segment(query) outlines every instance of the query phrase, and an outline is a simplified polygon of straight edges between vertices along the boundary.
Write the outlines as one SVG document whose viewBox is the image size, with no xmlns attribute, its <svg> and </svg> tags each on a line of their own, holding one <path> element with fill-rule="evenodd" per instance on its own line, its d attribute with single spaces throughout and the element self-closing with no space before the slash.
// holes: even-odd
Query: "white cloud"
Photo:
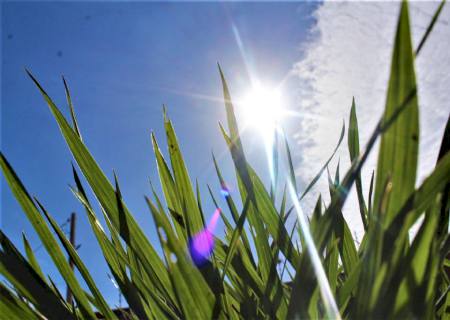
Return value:
<svg viewBox="0 0 450 320">
<path fill-rule="evenodd" d="M 309 181 L 332 151 L 338 138 L 343 118 L 348 124 L 348 118 L 352 96 L 356 99 L 361 145 L 364 146 L 384 108 L 386 87 L 389 74 L 392 47 L 400 3 L 365 2 L 331 3 L 325 1 L 314 13 L 317 22 L 311 32 L 311 40 L 304 45 L 305 57 L 293 67 L 300 85 L 298 110 L 302 116 L 300 128 L 295 136 L 297 144 L 295 155 L 299 164 L 296 172 L 302 181 Z M 423 179 L 431 170 L 435 163 L 445 124 L 450 111 L 450 9 L 448 5 L 444 8 L 434 29 L 416 62 L 420 111 L 420 139 L 419 180 Z M 410 16 L 413 34 L 413 42 L 417 45 L 439 3 L 421 3 L 410 3 Z M 350 206 L 345 207 L 344 214 L 352 227 L 359 233 L 362 229 L 357 208 L 357 203 L 353 192 L 349 200 Z M 375 166 L 376 152 L 374 152 L 363 170 L 366 196 L 371 172 Z M 341 168 L 347 168 L 349 161 L 345 137 L 340 152 Z M 326 194 L 326 180 L 323 176 L 316 190 Z M 306 203 L 309 208 L 313 200 L 311 197 Z"/>
</svg>

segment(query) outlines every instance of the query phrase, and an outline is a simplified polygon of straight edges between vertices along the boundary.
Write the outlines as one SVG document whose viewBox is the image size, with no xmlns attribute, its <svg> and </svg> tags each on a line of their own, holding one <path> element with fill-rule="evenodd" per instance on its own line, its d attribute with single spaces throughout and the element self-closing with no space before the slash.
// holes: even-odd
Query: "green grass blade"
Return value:
<svg viewBox="0 0 450 320">
<path fill-rule="evenodd" d="M 0 314 L 4 317 L 11 320 L 21 320 L 25 319 L 30 320 L 40 320 L 42 317 L 25 302 L 20 299 L 5 286 L 0 282 Z"/>
<path fill-rule="evenodd" d="M 65 78 L 63 77 L 62 77 L 65 89 L 66 96 L 67 102 L 69 106 L 71 116 L 74 130 L 80 139 L 81 141 L 82 139 L 82 137 L 79 128 L 75 113 L 71 97 L 69 89 Z"/>
<path fill-rule="evenodd" d="M 175 186 L 177 188 L 181 203 L 183 203 L 185 211 L 184 213 L 188 229 L 193 235 L 203 229 L 203 221 L 202 216 L 199 210 L 188 172 L 180 150 L 179 144 L 171 122 L 165 116 L 165 127 L 170 158 L 173 171 Z"/>
<path fill-rule="evenodd" d="M 232 260 L 235 249 L 242 232 L 244 224 L 246 220 L 248 210 L 250 202 L 248 199 L 245 203 L 244 208 L 238 220 L 236 227 L 233 232 L 230 242 L 229 247 L 225 261 L 222 273 L 222 280 L 223 282 L 226 275 L 227 270 Z"/>
<path fill-rule="evenodd" d="M 42 271 L 31 247 L 24 233 L 22 233 L 22 234 L 24 245 L 25 250 L 28 261 L 33 268 L 40 277 L 45 281 L 46 278 Z"/>
<path fill-rule="evenodd" d="M 61 130 L 63 136 L 80 168 L 87 180 L 97 198 L 115 227 L 120 230 L 120 214 L 115 191 L 111 184 L 94 159 L 76 133 L 70 126 L 60 111 L 48 95 L 34 77 L 27 71 L 30 77 L 36 85 L 47 103 L 57 122 Z M 135 250 L 145 266 L 146 271 L 157 285 L 159 290 L 163 291 L 167 291 L 168 295 L 173 297 L 173 292 L 170 292 L 170 281 L 165 267 L 157 253 L 152 246 L 142 230 L 137 223 L 125 205 L 123 205 L 124 217 L 130 232 L 134 236 L 129 238 L 130 242 L 127 244 Z"/>
<path fill-rule="evenodd" d="M 76 250 L 70 242 L 66 237 L 64 233 L 61 229 L 58 224 L 46 210 L 40 202 L 35 198 L 35 200 L 46 217 L 59 239 L 68 254 L 70 258 L 74 263 L 77 268 L 91 291 L 96 302 L 96 305 L 103 314 L 103 315 L 109 319 L 117 319 L 117 318 L 110 308 L 100 292 L 97 287 L 87 268 L 80 258 L 76 251 Z"/>
<path fill-rule="evenodd" d="M 4 156 L 0 152 L 0 165 L 10 188 L 19 204 L 39 236 L 44 246 L 64 279 L 70 288 L 82 311 L 87 316 L 94 317 L 93 311 L 83 291 L 59 246 L 56 241 L 32 200 L 22 183 Z"/>
<path fill-rule="evenodd" d="M 359 133 L 357 117 L 356 112 L 356 107 L 354 98 L 353 98 L 350 116 L 349 122 L 348 137 L 348 147 L 350 155 L 350 160 L 353 162 L 358 156 L 360 152 L 359 149 Z M 367 231 L 368 226 L 367 215 L 367 206 L 366 206 L 363 194 L 361 178 L 361 174 L 358 174 L 355 183 L 358 199 L 361 217 L 365 231 Z"/>
<path fill-rule="evenodd" d="M 428 37 L 430 35 L 433 28 L 438 19 L 441 12 L 446 2 L 446 0 L 441 0 L 441 2 L 434 14 L 431 21 L 422 37 L 420 42 L 418 46 L 415 51 L 415 55 L 418 56 Z"/>
<path fill-rule="evenodd" d="M 383 135 L 381 141 L 377 168 L 375 188 L 375 204 L 379 203 L 383 191 L 383 187 L 388 177 L 392 178 L 392 193 L 387 206 L 386 222 L 390 223 L 410 193 L 414 190 L 417 170 L 418 147 L 419 141 L 418 106 L 416 94 L 408 103 L 406 109 Z M 399 109 L 399 105 L 403 102 L 411 91 L 416 89 L 416 85 L 414 65 L 414 57 L 409 22 L 408 6 L 406 2 L 402 2 L 392 58 L 391 71 L 388 89 L 384 118 L 387 119 Z M 379 208 L 375 207 L 373 211 L 378 212 Z"/>
<path fill-rule="evenodd" d="M 1 246 L 0 255 L 0 272 L 14 287 L 17 291 L 31 303 L 37 310 L 50 319 L 73 319 L 71 313 L 66 307 L 64 301 L 61 301 L 55 293 L 39 275 L 14 246 L 4 233 L 0 229 L 0 242 Z"/>
</svg>

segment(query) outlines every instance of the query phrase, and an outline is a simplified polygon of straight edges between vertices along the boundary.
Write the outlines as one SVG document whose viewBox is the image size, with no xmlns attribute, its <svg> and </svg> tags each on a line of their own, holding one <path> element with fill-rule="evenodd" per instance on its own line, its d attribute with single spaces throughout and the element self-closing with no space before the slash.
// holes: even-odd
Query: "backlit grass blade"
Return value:
<svg viewBox="0 0 450 320">
<path fill-rule="evenodd" d="M 147 317 L 143 303 L 137 292 L 137 288 L 129 281 L 126 269 L 127 260 L 124 256 L 124 251 L 119 240 L 117 231 L 111 228 L 111 236 L 112 240 L 109 240 L 103 228 L 93 210 L 87 198 L 83 187 L 76 171 L 74 167 L 73 170 L 74 179 L 78 190 L 72 188 L 71 190 L 75 196 L 85 208 L 89 222 L 105 259 L 112 274 L 126 300 L 136 314 L 141 318 L 145 319 Z M 108 223 L 108 227 L 111 227 L 109 218 L 105 221 Z M 144 291 L 141 286 L 140 290 Z"/>
<path fill-rule="evenodd" d="M 183 203 L 185 210 L 185 221 L 189 227 L 188 230 L 194 234 L 203 229 L 203 222 L 201 214 L 199 210 L 191 182 L 183 157 L 181 153 L 179 144 L 171 122 L 165 115 L 164 123 L 166 132 L 167 141 L 173 174 L 176 188 L 177 188 L 181 203 Z"/>
<path fill-rule="evenodd" d="M 390 223 L 409 195 L 414 189 L 416 179 L 419 139 L 418 106 L 417 96 L 416 95 L 409 101 L 406 109 L 383 135 L 381 139 L 377 168 L 374 200 L 376 205 L 382 196 L 383 186 L 389 176 L 392 180 L 392 193 L 387 205 L 386 223 Z M 402 1 L 392 59 L 391 70 L 384 116 L 385 120 L 395 113 L 410 92 L 416 88 L 414 61 L 407 3 Z M 376 215 L 379 209 L 375 206 L 374 210 Z"/>
<path fill-rule="evenodd" d="M 114 189 L 109 181 L 76 133 L 71 127 L 60 111 L 48 95 L 34 77 L 27 71 L 30 77 L 38 88 L 53 114 L 72 153 L 80 168 L 97 198 L 114 225 L 120 230 L 119 211 L 117 204 L 116 194 Z M 142 230 L 137 223 L 125 205 L 124 206 L 124 219 L 126 219 L 128 227 L 133 236 L 128 244 L 134 250 L 139 253 L 139 257 L 142 261 L 147 273 L 151 276 L 153 280 L 161 291 L 168 291 L 169 295 L 174 296 L 170 289 L 170 281 L 165 267 L 157 253 L 152 246 Z"/>
<path fill-rule="evenodd" d="M 177 299 L 180 303 L 182 308 L 185 319 L 196 319 L 211 318 L 213 310 L 212 309 L 214 302 L 214 296 L 210 289 L 205 282 L 199 271 L 186 254 L 185 249 L 177 239 L 169 222 L 164 213 L 160 212 L 148 198 L 146 198 L 147 203 L 157 226 L 158 230 L 158 236 L 163 247 L 165 259 L 170 271 L 171 280 L 172 284 L 176 290 Z"/>
<path fill-rule="evenodd" d="M 152 141 L 153 150 L 155 155 L 160 182 L 167 205 L 170 212 L 173 218 L 176 231 L 179 238 L 187 245 L 187 233 L 185 223 L 186 218 L 184 216 L 184 212 L 181 204 L 179 200 L 178 190 L 176 189 L 174 180 L 169 168 L 159 148 L 155 135 L 152 133 L 151 137 Z"/>
<path fill-rule="evenodd" d="M 71 117 L 72 119 L 73 127 L 78 136 L 79 136 L 80 140 L 82 140 L 82 137 L 79 129 L 78 124 L 75 113 L 68 85 L 65 78 L 63 77 L 62 77 L 65 89 L 66 96 L 67 102 L 69 106 Z"/>
<path fill-rule="evenodd" d="M 348 147 L 350 155 L 350 160 L 353 161 L 357 158 L 360 152 L 359 149 L 359 134 L 358 123 L 356 113 L 355 99 L 353 97 L 350 115 L 348 134 Z M 367 215 L 367 208 L 364 199 L 362 187 L 361 176 L 362 175 L 358 174 L 355 183 L 358 199 L 361 217 L 365 231 L 367 231 L 368 226 Z"/>
<path fill-rule="evenodd" d="M 0 242 L 1 246 L 0 255 L 0 272 L 14 287 L 17 291 L 31 303 L 37 310 L 50 319 L 73 319 L 70 311 L 66 308 L 64 303 L 34 270 L 14 246 L 4 233 L 0 229 Z"/>
<path fill-rule="evenodd" d="M 248 199 L 245 203 L 244 208 L 238 220 L 236 227 L 233 232 L 230 242 L 229 247 L 225 261 L 222 273 L 222 281 L 224 281 L 228 267 L 231 262 L 235 249 L 242 232 L 244 224 L 246 220 L 248 209 L 250 203 Z"/>
<path fill-rule="evenodd" d="M 91 317 L 95 317 L 93 311 L 83 291 L 59 246 L 50 231 L 41 215 L 18 177 L 4 156 L 0 152 L 0 166 L 11 190 L 29 220 L 39 236 L 44 246 L 64 279 L 71 290 L 84 315 Z"/>
<path fill-rule="evenodd" d="M 22 236 L 25 250 L 28 261 L 33 268 L 40 277 L 45 281 L 46 281 L 46 277 L 45 277 L 32 249 L 24 233 L 22 233 Z"/>
<path fill-rule="evenodd" d="M 35 200 L 46 217 L 53 229 L 56 233 L 60 241 L 71 259 L 81 274 L 92 293 L 94 298 L 97 302 L 97 306 L 103 314 L 103 315 L 109 319 L 117 319 L 117 318 L 110 308 L 100 292 L 97 287 L 87 268 L 80 258 L 76 250 L 67 238 L 57 223 L 52 217 L 45 209 L 41 203 L 35 198 Z"/>
</svg>

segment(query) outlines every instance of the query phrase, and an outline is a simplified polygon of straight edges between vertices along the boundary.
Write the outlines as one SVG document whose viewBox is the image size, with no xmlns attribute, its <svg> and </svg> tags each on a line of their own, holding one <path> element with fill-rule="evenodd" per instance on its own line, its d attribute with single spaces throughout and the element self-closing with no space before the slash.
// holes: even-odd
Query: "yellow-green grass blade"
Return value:
<svg viewBox="0 0 450 320">
<path fill-rule="evenodd" d="M 390 177 L 392 182 L 392 192 L 387 204 L 386 223 L 390 223 L 409 195 L 414 189 L 416 180 L 419 137 L 418 102 L 416 94 L 408 103 L 406 109 L 382 136 L 378 159 L 375 188 L 375 204 L 379 203 L 386 180 Z M 399 106 L 406 98 L 411 91 L 416 89 L 416 85 L 414 65 L 414 56 L 410 31 L 408 4 L 404 1 L 401 6 L 393 52 L 384 118 L 385 120 L 395 113 Z M 375 215 L 380 208 L 374 207 Z"/>
<path fill-rule="evenodd" d="M 27 191 L 14 171 L 1 152 L 0 154 L 0 165 L 7 182 L 13 194 L 24 212 L 39 236 L 44 246 L 55 264 L 61 275 L 65 280 L 84 315 L 92 317 L 95 315 L 83 291 L 59 246 L 50 231 L 43 218 L 36 207 Z"/>
<path fill-rule="evenodd" d="M 355 99 L 353 97 L 350 116 L 349 122 L 348 135 L 348 147 L 350 156 L 350 160 L 353 161 L 357 158 L 360 152 L 359 149 L 359 135 L 358 122 L 357 118 L 356 111 Z M 361 174 L 358 174 L 355 183 L 358 199 L 361 217 L 365 231 L 367 231 L 368 226 L 367 217 L 367 206 L 366 206 L 363 194 L 361 178 Z"/>
<path fill-rule="evenodd" d="M 271 259 L 271 251 L 268 242 L 269 234 L 264 225 L 262 215 L 263 212 L 259 210 L 259 199 L 256 198 L 254 187 L 250 173 L 249 167 L 246 163 L 244 170 L 238 168 L 239 164 L 235 162 L 235 165 L 239 189 L 242 201 L 250 200 L 251 205 L 249 208 L 248 218 L 250 227 L 253 228 L 253 233 L 254 243 L 258 257 L 258 268 L 261 273 L 263 281 L 267 281 L 269 275 L 272 262 Z M 234 147 L 230 138 L 221 127 L 223 136 L 231 151 L 231 153 Z M 242 171 L 246 174 L 250 184 L 246 183 L 242 178 Z M 269 195 L 269 202 L 273 205 Z"/>
<path fill-rule="evenodd" d="M 343 140 L 345 132 L 345 123 L 343 123 L 343 126 L 339 137 L 338 142 L 332 153 L 325 163 L 324 164 L 319 170 L 318 172 L 310 182 L 302 193 L 298 198 L 299 202 L 300 201 L 307 195 L 317 182 L 320 178 L 325 170 L 328 166 L 331 161 L 334 157 L 340 145 Z M 294 206 L 291 206 L 287 212 L 286 216 L 285 217 L 285 221 L 286 221 L 292 211 L 293 213 Z"/>
<path fill-rule="evenodd" d="M 197 203 L 190 179 L 180 148 L 173 126 L 170 120 L 165 116 L 164 122 L 165 126 L 167 141 L 174 179 L 176 189 L 177 188 L 181 203 L 183 203 L 185 211 L 184 213 L 188 229 L 193 235 L 203 229 L 203 220 L 200 212 Z"/>
<path fill-rule="evenodd" d="M 208 319 L 212 317 L 215 297 L 199 271 L 187 256 L 185 247 L 181 243 L 176 237 L 171 225 L 165 214 L 159 211 L 153 203 L 146 197 L 147 203 L 154 219 L 156 227 L 158 228 L 158 234 L 163 250 L 167 265 L 170 271 L 171 281 L 175 289 L 175 293 L 183 311 L 183 314 L 186 319 Z"/>
<path fill-rule="evenodd" d="M 152 141 L 153 150 L 155 155 L 159 177 L 162 190 L 169 210 L 173 219 L 172 219 L 179 239 L 187 245 L 187 234 L 185 226 L 185 217 L 183 216 L 184 210 L 183 212 L 182 206 L 179 200 L 178 190 L 177 189 L 173 177 L 163 156 L 158 145 L 155 135 L 152 133 L 151 137 Z"/>
<path fill-rule="evenodd" d="M 245 223 L 250 202 L 248 199 L 245 203 L 244 207 L 240 216 L 237 223 L 236 227 L 233 232 L 229 245 L 229 247 L 225 260 L 224 266 L 222 270 L 222 281 L 224 281 L 226 274 L 228 268 L 232 260 L 238 241 L 241 236 L 244 224 Z"/>
<path fill-rule="evenodd" d="M 115 227 L 120 230 L 120 214 L 115 191 L 111 184 L 79 137 L 69 124 L 60 111 L 32 74 L 27 71 L 30 77 L 36 85 L 47 103 L 56 120 L 67 143 L 75 159 L 97 198 Z M 134 236 L 127 239 L 131 242 L 127 244 L 135 250 L 142 261 L 147 273 L 157 285 L 158 289 L 166 292 L 173 297 L 173 292 L 171 292 L 170 280 L 165 267 L 157 253 L 152 246 L 142 230 L 137 223 L 125 205 L 123 205 L 124 213 L 123 218 L 126 222 L 130 232 Z"/>
<path fill-rule="evenodd" d="M 35 200 L 46 217 L 59 239 L 68 254 L 70 258 L 74 263 L 77 268 L 91 291 L 96 302 L 96 305 L 103 314 L 103 315 L 109 319 L 117 319 L 117 318 L 108 305 L 103 296 L 97 287 L 94 280 L 91 276 L 87 268 L 81 259 L 73 246 L 70 242 L 66 237 L 61 229 L 57 223 L 38 200 L 35 197 Z"/>
<path fill-rule="evenodd" d="M 85 208 L 89 222 L 106 261 L 116 282 L 128 303 L 132 309 L 139 317 L 143 319 L 147 318 L 144 303 L 139 296 L 146 297 L 145 293 L 158 291 L 155 287 L 147 288 L 153 283 L 145 282 L 145 287 L 143 281 L 133 284 L 128 278 L 126 270 L 128 262 L 125 252 L 120 242 L 118 231 L 112 225 L 106 213 L 102 210 L 106 222 L 111 233 L 111 240 L 109 240 L 90 204 L 75 168 L 73 168 L 74 179 L 78 190 L 71 188 L 71 190 L 75 196 Z M 133 272 L 132 266 L 129 266 L 131 271 Z"/>
<path fill-rule="evenodd" d="M 1 246 L 0 255 L 0 272 L 14 287 L 20 295 L 24 297 L 41 313 L 50 319 L 73 319 L 70 311 L 66 308 L 65 304 L 36 272 L 33 268 L 14 246 L 4 233 L 0 229 L 0 242 Z"/>
<path fill-rule="evenodd" d="M 421 286 L 425 277 L 425 271 L 428 263 L 433 257 L 433 252 L 432 247 L 438 220 L 438 215 L 436 211 L 438 201 L 434 201 L 435 210 L 431 210 L 426 214 L 425 219 L 414 240 L 411 246 L 406 252 L 404 257 L 398 261 L 385 262 L 384 267 L 389 266 L 389 273 L 385 275 L 382 272 L 377 275 L 376 283 L 381 283 L 379 291 L 373 293 L 378 294 L 371 297 L 373 302 L 370 312 L 383 317 L 397 312 L 402 310 L 411 316 L 416 308 L 416 304 L 421 305 L 421 312 L 413 316 L 423 318 L 425 309 L 424 301 L 416 301 L 412 299 L 416 293 L 417 287 Z M 423 290 L 424 298 L 427 290 Z M 376 298 L 378 297 L 384 297 L 384 299 Z"/>
<path fill-rule="evenodd" d="M 441 193 L 450 181 L 450 153 L 447 153 L 439 162 L 431 174 L 426 178 L 418 189 L 412 192 L 392 223 L 387 228 L 386 233 L 387 243 L 389 243 L 395 239 L 399 239 L 400 235 L 407 236 L 407 232 L 413 225 L 424 211 L 429 207 L 439 193 Z M 401 252 L 400 248 L 393 248 L 392 246 L 388 246 L 383 254 L 388 258 L 394 249 L 398 252 L 393 254 L 399 256 Z"/>
<path fill-rule="evenodd" d="M 82 140 L 82 137 L 80 132 L 73 105 L 68 85 L 65 78 L 63 77 L 62 77 L 64 85 L 66 96 L 67 102 L 69 107 L 72 120 L 73 127 L 80 140 Z"/>
<path fill-rule="evenodd" d="M 239 220 L 239 214 L 232 196 L 229 192 L 225 197 L 227 204 L 233 219 L 234 223 L 237 224 Z M 246 250 L 254 266 L 255 264 L 252 256 L 252 252 L 245 228 L 241 231 L 241 237 Z M 227 185 L 224 179 L 215 157 L 213 153 L 212 157 L 216 172 L 221 188 L 224 186 L 226 187 Z M 215 202 L 217 208 L 217 203 L 214 198 L 213 194 L 210 190 L 210 193 Z M 224 215 L 222 215 L 222 219 L 225 219 Z"/>
<path fill-rule="evenodd" d="M 120 290 L 133 311 L 135 313 L 140 317 L 138 318 L 146 319 L 148 318 L 143 305 L 136 288 L 133 285 L 128 278 L 126 271 L 126 267 L 127 259 L 121 256 L 123 254 L 118 248 L 117 243 L 111 242 L 106 235 L 98 219 L 82 193 L 79 191 L 72 189 L 72 191 L 77 199 L 83 204 L 86 210 L 90 224 L 102 251 L 103 255 Z"/>
</svg>

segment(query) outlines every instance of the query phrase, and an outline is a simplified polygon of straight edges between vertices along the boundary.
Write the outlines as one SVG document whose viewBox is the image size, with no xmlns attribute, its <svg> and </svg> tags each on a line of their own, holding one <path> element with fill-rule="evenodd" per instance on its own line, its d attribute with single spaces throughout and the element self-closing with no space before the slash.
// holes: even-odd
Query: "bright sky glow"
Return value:
<svg viewBox="0 0 450 320">
<path fill-rule="evenodd" d="M 279 89 L 262 86 L 261 84 L 255 84 L 252 88 L 244 97 L 241 102 L 242 111 L 243 111 L 245 119 L 245 125 L 251 127 L 255 128 L 265 134 L 272 134 L 278 123 L 282 119 L 283 113 L 283 108 L 282 104 L 281 93 Z"/>
</svg>

